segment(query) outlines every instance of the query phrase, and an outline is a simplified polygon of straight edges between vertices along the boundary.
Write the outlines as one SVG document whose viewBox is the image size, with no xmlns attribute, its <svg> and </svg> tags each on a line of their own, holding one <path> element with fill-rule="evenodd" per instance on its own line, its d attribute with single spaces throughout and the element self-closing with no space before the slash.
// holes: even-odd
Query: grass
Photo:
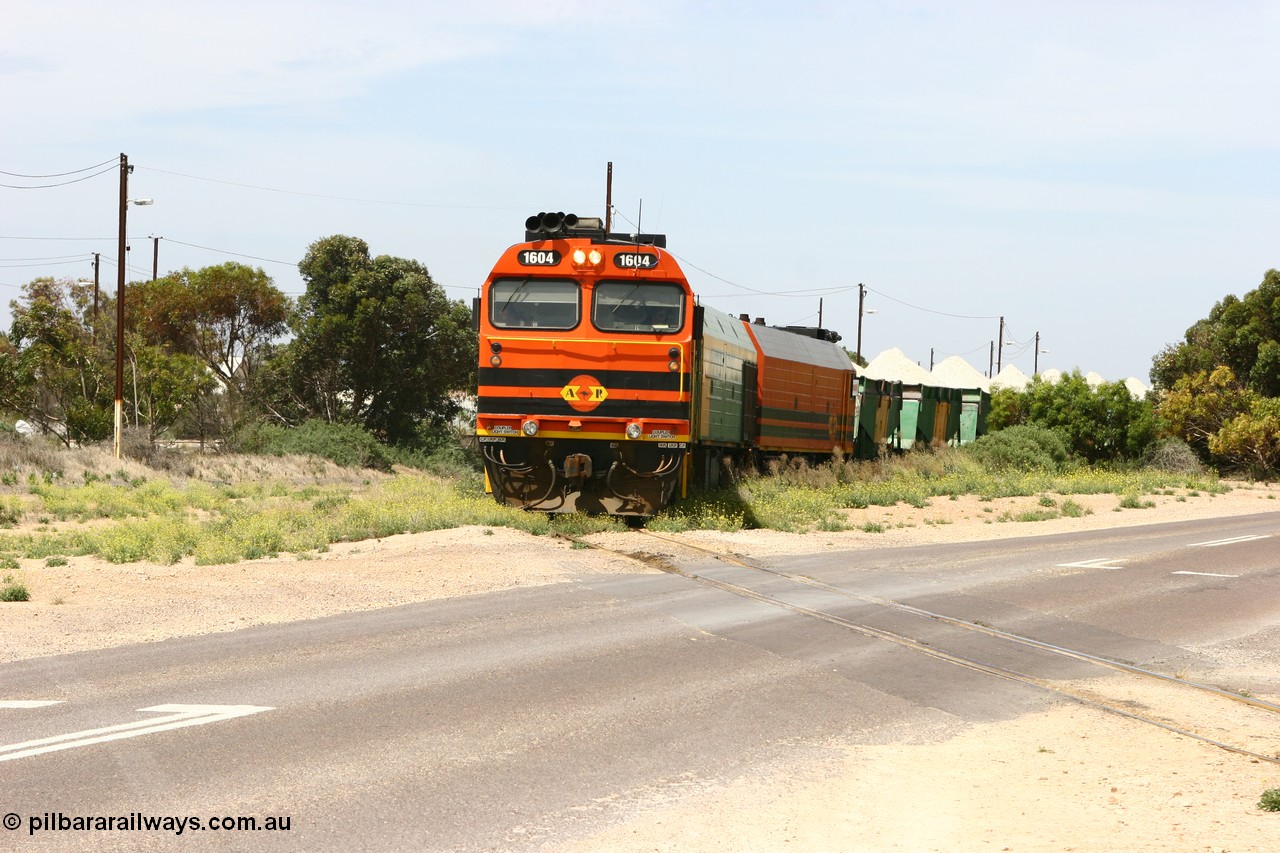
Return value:
<svg viewBox="0 0 1280 853">
<path fill-rule="evenodd" d="M 1145 508 L 1155 505 L 1140 496 L 1182 489 L 1218 495 L 1228 490 L 1213 475 L 1194 475 L 1150 469 L 1070 467 L 1060 470 L 996 471 L 986 468 L 961 449 L 945 448 L 938 451 L 919 451 L 870 463 L 838 459 L 821 466 L 810 466 L 802 460 L 781 460 L 765 475 L 742 473 L 737 491 L 718 493 L 673 507 L 648 525 L 655 529 L 711 529 L 768 528 L 793 532 L 848 529 L 842 511 L 877 506 L 892 507 L 901 503 L 920 508 L 928 506 L 931 499 L 975 495 L 985 502 L 1003 498 L 1036 496 L 1041 509 L 1001 515 L 998 520 L 1031 522 L 1061 517 L 1079 518 L 1091 512 L 1070 496 L 1116 494 L 1125 508 Z"/>
<path fill-rule="evenodd" d="M 55 526 L 21 531 L 0 531 L 0 565 L 22 558 L 58 560 L 91 553 L 116 564 L 146 560 L 166 565 L 188 557 L 203 566 L 283 554 L 324 551 L 329 544 L 474 524 L 511 527 L 539 535 L 557 531 L 583 533 L 619 527 L 616 519 L 583 517 L 553 518 L 503 507 L 484 494 L 476 475 L 450 480 L 414 470 L 391 476 L 363 470 L 348 471 L 309 460 L 254 459 L 250 457 L 200 457 L 202 475 L 177 477 L 149 469 L 102 473 L 81 450 L 74 461 L 85 463 L 77 476 L 43 475 L 15 470 L 0 487 L 0 505 L 11 506 L 20 500 L 26 518 L 49 517 Z"/>
<path fill-rule="evenodd" d="M 580 535 L 626 528 L 617 518 L 529 513 L 499 505 L 483 492 L 478 474 L 459 470 L 446 477 L 408 468 L 391 475 L 365 469 L 346 469 L 312 457 L 194 456 L 156 468 L 113 459 L 104 451 L 56 451 L 38 443 L 0 442 L 0 528 L 0 567 L 16 569 L 21 558 L 47 560 L 46 565 L 65 565 L 69 557 L 92 554 L 117 564 L 145 560 L 166 565 L 187 558 L 202 566 L 288 554 L 313 555 L 336 543 L 470 525 L 514 528 L 536 535 Z M 1120 508 L 1151 507 L 1142 495 L 1179 490 L 1215 495 L 1227 489 L 1214 478 L 1147 470 L 1080 468 L 1057 471 L 993 472 L 960 450 L 946 448 L 869 463 L 837 459 L 821 467 L 783 459 L 767 474 L 741 474 L 736 487 L 692 495 L 649 520 L 647 528 L 657 531 L 772 529 L 797 533 L 853 529 L 844 510 L 903 503 L 924 508 L 935 498 L 975 495 L 986 501 L 1007 497 L 1037 497 L 1038 508 L 994 520 L 1024 522 L 1088 514 L 1070 495 L 1111 493 L 1121 496 Z M 892 524 L 869 522 L 855 528 L 870 533 L 884 532 Z"/>
</svg>

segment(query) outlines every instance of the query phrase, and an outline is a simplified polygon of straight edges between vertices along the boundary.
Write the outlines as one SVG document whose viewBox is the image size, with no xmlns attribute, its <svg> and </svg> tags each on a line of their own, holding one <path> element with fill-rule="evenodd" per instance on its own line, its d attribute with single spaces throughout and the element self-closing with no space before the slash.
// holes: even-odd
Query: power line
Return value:
<svg viewBox="0 0 1280 853">
<path fill-rule="evenodd" d="M 0 240 L 44 241 L 67 241 L 76 242 L 118 240 L 115 236 L 109 237 L 59 237 L 15 236 L 4 236 L 0 235 Z"/>
<path fill-rule="evenodd" d="M 116 164 L 115 157 L 98 164 L 80 169 L 60 173 L 44 174 L 25 174 L 0 170 L 0 175 L 4 175 L 13 177 L 32 179 L 43 179 L 63 177 L 88 171 L 100 168 L 109 164 Z"/>
<path fill-rule="evenodd" d="M 225 250 L 215 248 L 181 241 L 170 237 L 166 236 L 162 238 L 167 242 L 221 254 L 247 258 L 254 260 L 286 265 L 296 268 L 299 262 L 284 261 Z"/>
<path fill-rule="evenodd" d="M 58 256 L 28 257 L 20 258 L 0 258 L 0 262 L 44 261 L 52 261 L 75 258 L 81 258 L 91 253 L 77 253 L 77 254 Z"/>
<path fill-rule="evenodd" d="M 63 265 L 67 265 L 77 263 L 82 263 L 89 260 L 89 255 L 85 255 L 72 260 L 54 260 L 37 263 L 0 263 L 0 268 L 28 268 Z"/>
<path fill-rule="evenodd" d="M 85 181 L 116 170 L 116 166 L 111 166 L 94 173 L 78 178 L 57 183 L 34 185 L 20 185 L 0 183 L 0 187 L 21 190 L 52 188 L 65 186 Z"/>
<path fill-rule="evenodd" d="M 998 315 L 986 316 L 962 315 L 945 312 L 921 307 L 895 298 L 881 291 L 868 287 L 867 290 L 889 300 L 913 309 L 928 313 L 959 319 L 984 320 L 997 320 L 1001 318 Z"/>
</svg>

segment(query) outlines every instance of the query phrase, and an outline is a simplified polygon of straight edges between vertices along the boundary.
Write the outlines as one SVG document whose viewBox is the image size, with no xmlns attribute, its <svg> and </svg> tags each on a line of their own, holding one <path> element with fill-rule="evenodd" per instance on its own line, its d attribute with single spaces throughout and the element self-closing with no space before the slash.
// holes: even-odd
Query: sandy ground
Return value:
<svg viewBox="0 0 1280 853">
<path fill-rule="evenodd" d="M 1050 711 L 995 725 L 958 726 L 951 720 L 913 730 L 882 744 L 855 736 L 829 746 L 824 760 L 768 770 L 750 778 L 689 781 L 618 808 L 626 816 L 614 830 L 566 849 L 576 850 L 1121 851 L 1267 851 L 1280 849 L 1280 814 L 1256 809 L 1263 790 L 1280 787 L 1280 764 L 1258 761 L 1066 701 Z M 565 582 L 582 572 L 652 572 L 636 561 L 506 529 L 465 528 L 336 546 L 314 559 L 279 558 L 218 567 L 111 564 L 92 558 L 73 558 L 63 567 L 28 561 L 17 574 L 33 595 L 30 602 L 0 604 L 0 662 L 215 632 L 520 586 Z M 1119 510 L 1116 495 L 1074 497 L 1091 514 L 1030 523 L 998 519 L 1041 508 L 1035 497 L 992 501 L 935 499 L 929 507 L 870 508 L 849 513 L 853 526 L 878 525 L 882 530 L 795 535 L 764 531 L 683 534 L 692 543 L 751 556 L 992 538 L 1280 511 L 1280 488 L 1238 483 L 1227 495 L 1152 495 L 1153 508 Z M 1218 735 L 1256 738 L 1258 723 L 1224 710 Z M 631 533 L 593 536 L 597 542 L 635 552 L 663 549 Z M 1132 701 L 1159 707 L 1183 700 L 1151 695 L 1152 688 L 1134 684 Z M 1280 718 L 1271 717 L 1265 755 L 1280 751 Z"/>
</svg>

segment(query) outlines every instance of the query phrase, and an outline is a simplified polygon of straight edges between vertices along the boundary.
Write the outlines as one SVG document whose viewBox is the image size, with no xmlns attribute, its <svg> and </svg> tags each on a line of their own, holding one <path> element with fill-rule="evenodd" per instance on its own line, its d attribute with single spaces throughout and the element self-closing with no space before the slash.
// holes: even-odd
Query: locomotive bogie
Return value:
<svg viewBox="0 0 1280 853">
<path fill-rule="evenodd" d="M 687 441 L 627 439 L 623 431 L 581 435 L 550 431 L 533 437 L 483 436 L 479 439 L 490 489 L 499 501 L 518 508 L 554 513 L 579 512 L 620 515 L 651 516 L 667 505 L 679 484 L 688 447 Z"/>
</svg>

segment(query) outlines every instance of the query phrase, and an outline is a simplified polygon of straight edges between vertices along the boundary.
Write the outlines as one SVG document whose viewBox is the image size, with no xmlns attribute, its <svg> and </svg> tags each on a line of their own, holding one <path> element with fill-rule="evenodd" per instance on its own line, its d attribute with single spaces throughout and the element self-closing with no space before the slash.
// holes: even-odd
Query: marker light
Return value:
<svg viewBox="0 0 1280 853">
<path fill-rule="evenodd" d="M 533 420 L 528 420 L 522 423 L 521 429 L 524 435 L 529 437 L 533 437 L 537 435 L 539 430 L 539 425 L 537 421 Z"/>
<path fill-rule="evenodd" d="M 637 439 L 641 437 L 642 433 L 642 425 L 636 422 L 627 423 L 625 430 L 626 437 L 629 439 Z"/>
<path fill-rule="evenodd" d="M 502 362 L 501 357 L 496 354 L 490 357 L 490 365 L 496 368 L 500 366 Z"/>
</svg>

